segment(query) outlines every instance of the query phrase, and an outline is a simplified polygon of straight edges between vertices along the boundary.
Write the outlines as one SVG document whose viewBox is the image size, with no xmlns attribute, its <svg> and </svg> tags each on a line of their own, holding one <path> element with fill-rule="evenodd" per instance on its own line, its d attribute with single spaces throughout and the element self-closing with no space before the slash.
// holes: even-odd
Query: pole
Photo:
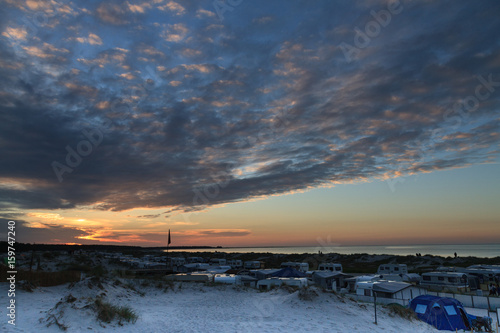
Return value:
<svg viewBox="0 0 500 333">
<path fill-rule="evenodd" d="M 167 262 L 169 259 L 168 254 L 169 246 L 171 242 L 170 230 L 170 228 L 168 232 L 167 249 Z M 170 261 L 168 267 L 170 267 L 170 269 L 173 269 L 172 263 L 170 259 Z"/>
<path fill-rule="evenodd" d="M 377 292 L 373 291 L 374 297 L 374 303 L 375 319 L 375 323 L 377 326 L 377 312 L 376 293 Z"/>
</svg>

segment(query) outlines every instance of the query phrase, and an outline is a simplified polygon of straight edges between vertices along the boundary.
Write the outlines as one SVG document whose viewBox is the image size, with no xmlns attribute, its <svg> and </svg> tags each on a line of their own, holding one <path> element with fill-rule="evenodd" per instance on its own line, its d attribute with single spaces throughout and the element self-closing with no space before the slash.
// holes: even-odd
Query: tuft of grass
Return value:
<svg viewBox="0 0 500 333">
<path fill-rule="evenodd" d="M 125 284 L 124 287 L 133 291 L 137 291 L 134 285 L 135 284 L 133 284 L 129 282 L 130 283 Z"/>
<path fill-rule="evenodd" d="M 389 310 L 389 314 L 393 316 L 399 316 L 404 319 L 409 320 L 409 321 L 418 320 L 416 313 L 412 310 L 401 305 L 396 303 L 392 303 L 385 306 L 383 306 Z"/>
<path fill-rule="evenodd" d="M 105 302 L 99 298 L 95 300 L 95 307 L 97 314 L 98 321 L 99 320 L 110 324 L 113 320 L 118 319 L 120 324 L 123 321 L 135 323 L 137 321 L 138 317 L 135 311 L 131 308 L 127 306 L 118 306 Z"/>
<path fill-rule="evenodd" d="M 78 299 L 75 297 L 71 294 L 70 294 L 66 296 L 65 301 L 67 303 L 72 303 L 76 301 Z"/>
<path fill-rule="evenodd" d="M 292 286 L 285 284 L 284 284 L 280 286 L 280 289 L 282 289 L 290 293 L 293 293 L 299 290 L 300 288 L 296 286 Z"/>
<path fill-rule="evenodd" d="M 173 292 L 175 287 L 175 286 L 173 281 L 167 281 L 169 280 L 165 281 L 165 288 L 162 290 L 165 292 L 167 292 L 170 288 Z"/>
<path fill-rule="evenodd" d="M 108 272 L 106 268 L 104 266 L 100 265 L 99 265 L 92 268 L 89 273 L 90 276 L 101 278 L 106 276 Z"/>
<path fill-rule="evenodd" d="M 305 287 L 307 288 L 300 288 L 299 293 L 298 295 L 299 299 L 306 301 L 311 301 L 315 299 L 315 298 L 319 296 L 317 292 L 315 290 Z"/>
<path fill-rule="evenodd" d="M 48 323 L 46 326 L 46 327 L 50 327 L 53 324 L 57 325 L 59 329 L 60 329 L 63 331 L 67 331 L 67 330 L 69 327 L 60 322 L 56 316 L 52 314 L 53 315 L 50 315 L 48 319 Z"/>
</svg>

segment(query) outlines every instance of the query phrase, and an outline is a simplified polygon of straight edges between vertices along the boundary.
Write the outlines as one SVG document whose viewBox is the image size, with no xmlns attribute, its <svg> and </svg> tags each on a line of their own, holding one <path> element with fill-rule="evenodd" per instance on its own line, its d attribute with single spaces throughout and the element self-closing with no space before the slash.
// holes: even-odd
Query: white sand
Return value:
<svg viewBox="0 0 500 333">
<path fill-rule="evenodd" d="M 83 280 L 70 289 L 67 285 L 54 287 L 38 288 L 32 293 L 18 290 L 16 294 L 17 310 L 16 327 L 7 324 L 6 308 L 2 305 L 2 321 L 0 325 L 0 332 L 63 332 L 55 325 L 47 326 L 47 319 L 51 314 L 58 317 L 59 322 L 69 327 L 67 332 L 199 332 L 203 331 L 222 332 L 367 332 L 375 333 L 439 332 L 423 322 L 410 322 L 398 317 L 390 316 L 385 309 L 379 306 L 378 325 L 374 325 L 374 313 L 372 304 L 359 304 L 346 298 L 342 299 L 333 294 L 318 292 L 319 295 L 310 301 L 300 299 L 298 292 L 293 293 L 283 290 L 276 290 L 265 292 L 228 286 L 209 286 L 193 283 L 176 284 L 166 292 L 153 286 L 143 287 L 136 284 L 136 290 L 144 291 L 144 296 L 122 285 L 103 284 L 104 291 L 94 285 L 89 289 L 87 280 Z M 98 322 L 92 309 L 83 307 L 94 302 L 95 297 L 104 293 L 106 301 L 118 305 L 127 305 L 133 308 L 140 317 L 135 324 L 124 322 L 122 327 L 116 320 L 110 324 Z M 65 298 L 69 293 L 78 299 L 72 303 L 61 303 L 58 307 L 54 308 L 59 301 Z M 0 283 L 0 295 L 6 295 L 8 287 L 6 283 Z M 2 296 L 2 300 L 8 299 Z"/>
</svg>

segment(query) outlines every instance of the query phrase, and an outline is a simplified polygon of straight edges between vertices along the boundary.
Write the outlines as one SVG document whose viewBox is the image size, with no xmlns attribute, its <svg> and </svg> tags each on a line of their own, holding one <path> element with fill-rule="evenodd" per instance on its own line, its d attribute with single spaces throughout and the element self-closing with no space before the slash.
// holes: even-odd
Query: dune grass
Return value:
<svg viewBox="0 0 500 333">
<path fill-rule="evenodd" d="M 113 320 L 118 319 L 120 324 L 123 319 L 123 321 L 135 323 L 137 321 L 138 317 L 135 311 L 131 308 L 127 306 L 117 306 L 110 303 L 104 301 L 99 298 L 95 300 L 95 307 L 97 314 L 98 320 L 108 323 L 112 322 Z"/>
</svg>

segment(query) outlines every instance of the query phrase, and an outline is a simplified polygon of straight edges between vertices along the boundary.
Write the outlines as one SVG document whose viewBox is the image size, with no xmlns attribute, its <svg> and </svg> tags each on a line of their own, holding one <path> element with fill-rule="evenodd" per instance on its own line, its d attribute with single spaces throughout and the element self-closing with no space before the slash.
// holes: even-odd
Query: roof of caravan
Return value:
<svg viewBox="0 0 500 333">
<path fill-rule="evenodd" d="M 403 282 L 391 281 L 376 281 L 373 286 L 373 290 L 388 293 L 395 293 L 402 290 L 412 286 L 411 284 Z"/>
<path fill-rule="evenodd" d="M 308 275 L 302 272 L 301 272 L 289 267 L 286 267 L 272 274 L 273 277 L 305 277 Z"/>
<path fill-rule="evenodd" d="M 461 277 L 466 274 L 465 273 L 455 272 L 426 272 L 428 273 L 424 273 L 421 275 L 434 276 L 450 276 Z"/>
<path fill-rule="evenodd" d="M 313 274 L 313 276 L 318 276 L 324 278 L 328 278 L 336 276 L 352 277 L 352 275 L 346 274 L 338 271 L 334 272 L 330 271 L 314 271 Z"/>
</svg>

